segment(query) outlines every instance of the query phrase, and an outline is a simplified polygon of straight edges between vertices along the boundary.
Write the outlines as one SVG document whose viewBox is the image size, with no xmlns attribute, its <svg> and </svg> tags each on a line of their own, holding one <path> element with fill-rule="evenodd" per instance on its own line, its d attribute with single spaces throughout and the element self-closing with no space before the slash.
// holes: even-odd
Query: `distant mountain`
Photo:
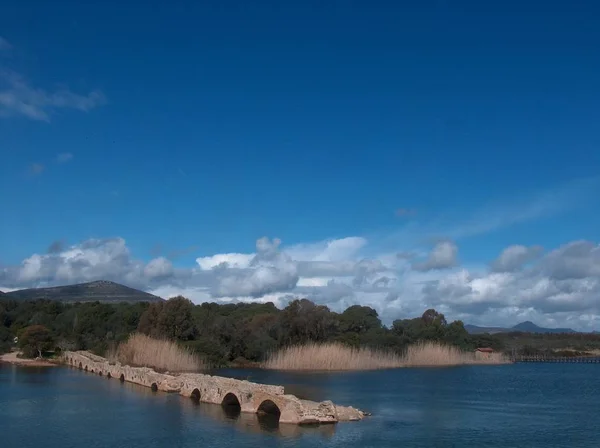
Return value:
<svg viewBox="0 0 600 448">
<path fill-rule="evenodd" d="M 37 288 L 18 290 L 2 294 L 2 298 L 6 299 L 27 300 L 46 299 L 67 302 L 89 302 L 93 301 L 108 302 L 158 302 L 164 300 L 157 296 L 110 281 L 94 281 L 94 282 L 71 285 L 43 288 Z"/>
<path fill-rule="evenodd" d="M 572 329 L 568 328 L 548 328 L 540 327 L 530 321 L 526 321 L 516 325 L 511 328 L 515 331 L 527 332 L 532 333 L 576 333 L 576 331 Z"/>
<path fill-rule="evenodd" d="M 474 325 L 468 324 L 464 325 L 464 326 L 468 333 L 473 334 L 482 334 L 487 333 L 492 334 L 505 332 L 510 331 L 509 329 L 501 327 L 482 327 Z"/>
<path fill-rule="evenodd" d="M 483 327 L 467 324 L 464 328 L 471 334 L 482 334 L 486 333 L 493 334 L 498 333 L 517 332 L 540 333 L 578 333 L 574 330 L 569 328 L 548 328 L 540 327 L 530 321 L 526 321 L 511 327 Z"/>
</svg>

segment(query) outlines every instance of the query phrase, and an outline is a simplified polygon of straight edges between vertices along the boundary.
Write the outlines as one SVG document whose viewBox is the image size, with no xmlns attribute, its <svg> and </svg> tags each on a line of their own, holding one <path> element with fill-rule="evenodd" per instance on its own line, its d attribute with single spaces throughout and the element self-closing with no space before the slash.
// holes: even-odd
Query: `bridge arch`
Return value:
<svg viewBox="0 0 600 448">
<path fill-rule="evenodd" d="M 241 404 L 236 394 L 229 392 L 224 397 L 221 404 L 225 407 L 234 407 L 241 408 Z"/>
<path fill-rule="evenodd" d="M 124 374 L 121 374 L 119 378 L 120 382 L 124 382 L 125 380 L 125 378 Z"/>
<path fill-rule="evenodd" d="M 241 409 L 241 404 L 239 399 L 235 393 L 229 392 L 223 397 L 221 405 L 224 412 L 227 418 L 235 420 L 240 417 Z"/>
<path fill-rule="evenodd" d="M 152 382 L 151 387 L 152 392 L 157 392 L 158 390 L 158 388 L 157 383 L 153 383 Z"/>
<path fill-rule="evenodd" d="M 201 398 L 201 393 L 199 389 L 197 388 L 195 388 L 192 392 L 190 396 L 190 398 L 196 402 L 199 402 Z"/>
<path fill-rule="evenodd" d="M 79 369 L 82 370 L 83 368 L 81 361 L 80 363 L 79 361 Z"/>
<path fill-rule="evenodd" d="M 259 416 L 259 418 L 266 419 L 273 422 L 279 422 L 280 417 L 281 415 L 281 411 L 278 405 L 273 401 L 269 399 L 265 399 L 267 400 L 262 401 L 258 407 L 256 412 Z"/>
<path fill-rule="evenodd" d="M 267 399 L 260 403 L 258 407 L 257 412 L 259 414 L 276 416 L 279 418 L 281 411 L 278 405 L 274 401 Z"/>
</svg>

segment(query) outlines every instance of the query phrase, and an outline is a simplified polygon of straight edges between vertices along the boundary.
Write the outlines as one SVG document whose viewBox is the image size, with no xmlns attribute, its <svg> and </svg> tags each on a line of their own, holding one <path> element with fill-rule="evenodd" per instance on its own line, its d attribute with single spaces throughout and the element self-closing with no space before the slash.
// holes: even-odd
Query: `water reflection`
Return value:
<svg viewBox="0 0 600 448">
<path fill-rule="evenodd" d="M 194 418 L 201 419 L 207 417 L 212 419 L 216 422 L 233 426 L 237 429 L 254 433 L 267 433 L 286 438 L 298 438 L 305 434 L 315 435 L 328 438 L 334 436 L 336 425 L 302 426 L 289 424 L 279 423 L 279 416 L 275 414 L 265 413 L 256 414 L 243 412 L 240 412 L 239 407 L 228 405 L 219 406 L 181 397 L 182 405 L 184 409 L 192 414 Z"/>
<path fill-rule="evenodd" d="M 152 391 L 148 388 L 73 369 L 28 369 L 0 365 L 0 422 L 1 446 L 27 448 L 117 447 L 140 448 L 211 446 L 217 448 L 274 448 L 278 446 L 300 448 L 323 446 L 334 448 L 358 446 L 431 448 L 440 446 L 501 448 L 512 447 L 550 448 L 597 448 L 600 435 L 598 428 L 600 392 L 597 365 L 524 365 L 434 370 L 418 369 L 366 372 L 334 376 L 320 375 L 290 375 L 274 372 L 251 372 L 251 380 L 287 386 L 294 384 L 322 390 L 316 399 L 329 398 L 336 403 L 348 404 L 373 411 L 373 416 L 359 423 L 346 423 L 308 428 L 279 423 L 266 406 L 262 415 L 234 412 L 221 406 L 194 402 L 189 397 Z"/>
<path fill-rule="evenodd" d="M 254 433 L 266 433 L 285 438 L 297 438 L 306 435 L 329 438 L 335 434 L 336 426 L 332 424 L 307 426 L 279 423 L 279 409 L 275 410 L 267 402 L 263 403 L 263 409 L 257 414 L 242 412 L 238 399 L 234 394 L 228 394 L 224 399 L 222 405 L 211 404 L 198 401 L 199 395 L 188 398 L 175 394 L 154 391 L 150 388 L 128 382 L 121 382 L 116 378 L 98 377 L 98 381 L 107 383 L 102 387 L 100 383 L 96 385 L 110 395 L 116 395 L 127 393 L 129 397 L 141 402 L 149 398 L 159 407 L 164 406 L 169 408 L 168 414 L 172 417 L 169 421 L 172 427 L 182 427 L 182 423 L 175 416 L 173 408 L 178 408 L 176 415 L 187 414 L 194 419 L 203 420 L 207 417 L 221 424 L 230 425 L 239 430 Z M 92 377 L 98 374 L 73 369 L 73 373 Z M 89 384 L 83 386 L 89 390 Z"/>
</svg>

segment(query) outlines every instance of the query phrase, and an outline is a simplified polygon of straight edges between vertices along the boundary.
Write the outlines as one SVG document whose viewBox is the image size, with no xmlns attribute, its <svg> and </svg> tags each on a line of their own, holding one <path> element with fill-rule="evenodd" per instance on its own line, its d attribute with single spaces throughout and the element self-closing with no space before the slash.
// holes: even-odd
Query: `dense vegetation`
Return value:
<svg viewBox="0 0 600 448">
<path fill-rule="evenodd" d="M 443 315 L 433 310 L 427 310 L 421 317 L 394 321 L 391 327 L 385 327 L 374 309 L 364 306 L 353 306 L 340 313 L 334 313 L 324 306 L 317 305 L 307 300 L 295 300 L 281 311 L 272 304 L 225 304 L 207 303 L 196 305 L 181 296 L 166 301 L 154 303 L 78 303 L 72 304 L 46 300 L 30 301 L 0 300 L 0 350 L 8 350 L 15 335 L 22 337 L 27 327 L 40 325 L 50 330 L 53 349 L 85 349 L 103 355 L 136 331 L 153 337 L 175 340 L 200 354 L 212 364 L 221 365 L 233 362 L 264 361 L 268 354 L 280 348 L 311 342 L 337 342 L 353 347 L 367 347 L 401 353 L 411 344 L 422 341 L 434 341 L 450 344 L 464 350 L 472 350 L 478 347 L 491 347 L 497 350 L 512 349 L 542 350 L 549 345 L 529 345 L 533 342 L 548 341 L 552 344 L 562 341 L 560 346 L 585 349 L 600 348 L 600 336 L 587 335 L 585 340 L 579 335 L 538 335 L 520 339 L 513 335 L 469 335 L 460 321 L 448 323 Z M 28 350 L 37 350 L 33 345 Z"/>
</svg>

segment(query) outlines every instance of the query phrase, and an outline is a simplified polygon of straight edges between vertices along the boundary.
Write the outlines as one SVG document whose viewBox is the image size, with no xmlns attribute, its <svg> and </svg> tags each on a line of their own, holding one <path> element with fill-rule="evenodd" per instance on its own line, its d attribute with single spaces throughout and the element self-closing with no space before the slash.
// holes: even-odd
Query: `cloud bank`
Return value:
<svg viewBox="0 0 600 448">
<path fill-rule="evenodd" d="M 396 318 L 420 315 L 426 308 L 434 307 L 453 319 L 459 318 L 469 323 L 507 325 L 528 319 L 547 326 L 569 326 L 583 331 L 600 328 L 600 245 L 591 241 L 573 241 L 543 253 L 541 246 L 509 246 L 485 266 L 468 269 L 459 265 L 457 243 L 441 240 L 420 263 L 400 252 L 372 254 L 367 238 L 351 237 L 285 247 L 279 239 L 260 238 L 253 253 L 224 253 L 198 257 L 195 265 L 187 268 L 175 268 L 167 258 L 159 257 L 146 261 L 135 258 L 123 238 L 91 239 L 75 245 L 51 244 L 52 250 L 32 255 L 16 266 L 6 266 L 0 269 L 0 289 L 9 290 L 20 288 L 76 283 L 102 279 L 117 281 L 165 297 L 181 294 L 197 302 L 271 301 L 281 307 L 294 298 L 305 297 L 338 311 L 356 303 L 375 307 L 387 324 Z"/>
</svg>

